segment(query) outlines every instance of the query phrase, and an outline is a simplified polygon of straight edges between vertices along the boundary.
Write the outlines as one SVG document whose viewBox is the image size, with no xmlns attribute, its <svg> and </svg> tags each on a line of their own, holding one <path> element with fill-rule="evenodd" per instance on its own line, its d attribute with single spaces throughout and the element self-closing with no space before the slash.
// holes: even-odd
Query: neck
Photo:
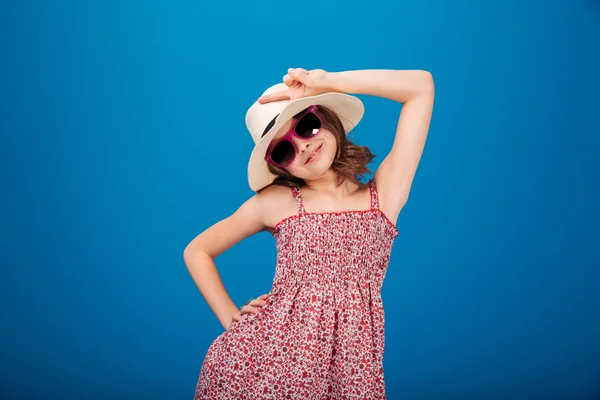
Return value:
<svg viewBox="0 0 600 400">
<path fill-rule="evenodd" d="M 337 181 L 337 175 L 333 170 L 329 169 L 326 173 L 317 178 L 309 180 L 305 180 L 306 185 L 309 190 L 313 191 L 326 193 L 335 197 L 341 199 L 354 192 L 360 187 L 351 181 L 345 180 L 342 184 L 338 186 Z"/>
</svg>

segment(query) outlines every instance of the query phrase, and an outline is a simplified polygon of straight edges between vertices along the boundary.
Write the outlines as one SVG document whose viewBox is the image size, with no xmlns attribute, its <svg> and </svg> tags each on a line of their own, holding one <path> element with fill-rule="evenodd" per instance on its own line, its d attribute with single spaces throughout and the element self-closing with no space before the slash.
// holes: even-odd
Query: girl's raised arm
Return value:
<svg viewBox="0 0 600 400">
<path fill-rule="evenodd" d="M 431 73 L 421 70 L 361 70 L 329 73 L 329 79 L 332 90 L 348 93 L 373 95 L 397 101 L 403 104 L 398 122 L 394 141 L 391 150 L 381 163 L 374 176 L 381 199 L 380 204 L 381 208 L 391 221 L 395 223 L 401 210 L 406 202 L 424 147 L 430 124 L 434 100 L 434 85 Z"/>
</svg>

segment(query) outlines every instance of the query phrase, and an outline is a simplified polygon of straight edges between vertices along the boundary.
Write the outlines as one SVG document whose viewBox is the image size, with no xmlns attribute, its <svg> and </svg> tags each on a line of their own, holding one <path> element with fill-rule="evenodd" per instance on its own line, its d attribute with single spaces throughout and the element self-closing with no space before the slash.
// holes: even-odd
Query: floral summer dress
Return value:
<svg viewBox="0 0 600 400">
<path fill-rule="evenodd" d="M 278 254 L 274 279 L 268 300 L 259 312 L 245 314 L 212 342 L 202 365 L 193 399 L 227 399 L 236 400 L 289 399 L 316 400 L 361 399 L 386 399 L 382 360 L 384 352 L 384 310 L 380 293 L 387 269 L 393 242 L 399 231 L 379 209 L 375 180 L 369 183 L 372 207 L 368 210 L 315 213 L 305 212 L 298 186 L 290 188 L 298 204 L 298 213 L 279 222 L 273 229 Z"/>
</svg>

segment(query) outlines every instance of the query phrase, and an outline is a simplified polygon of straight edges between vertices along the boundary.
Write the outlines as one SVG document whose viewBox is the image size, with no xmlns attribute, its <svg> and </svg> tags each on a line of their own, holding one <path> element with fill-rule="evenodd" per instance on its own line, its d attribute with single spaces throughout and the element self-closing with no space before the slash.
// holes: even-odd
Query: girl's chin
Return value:
<svg viewBox="0 0 600 400">
<path fill-rule="evenodd" d="M 327 172 L 331 167 L 332 163 L 327 160 L 321 159 L 311 164 L 305 166 L 305 171 L 303 179 L 312 179 L 317 178 L 321 176 Z"/>
</svg>

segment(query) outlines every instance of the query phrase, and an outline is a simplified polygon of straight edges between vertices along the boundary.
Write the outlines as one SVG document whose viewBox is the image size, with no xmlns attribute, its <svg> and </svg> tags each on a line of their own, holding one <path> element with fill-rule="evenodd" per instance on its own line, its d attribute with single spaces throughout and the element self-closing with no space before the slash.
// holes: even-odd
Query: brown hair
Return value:
<svg viewBox="0 0 600 400">
<path fill-rule="evenodd" d="M 332 110 L 325 106 L 317 105 L 317 113 L 323 122 L 323 128 L 331 132 L 335 137 L 337 146 L 337 150 L 331 167 L 337 175 L 337 184 L 340 185 L 347 179 L 357 184 L 362 176 L 371 172 L 367 166 L 375 156 L 366 146 L 357 146 L 347 138 L 345 130 L 339 116 Z M 268 163 L 268 168 L 270 172 L 276 175 L 275 180 L 269 185 L 294 186 L 302 186 L 306 185 L 304 180 L 294 176 L 284 169 Z M 303 111 L 292 117 L 297 120 Z"/>
</svg>

